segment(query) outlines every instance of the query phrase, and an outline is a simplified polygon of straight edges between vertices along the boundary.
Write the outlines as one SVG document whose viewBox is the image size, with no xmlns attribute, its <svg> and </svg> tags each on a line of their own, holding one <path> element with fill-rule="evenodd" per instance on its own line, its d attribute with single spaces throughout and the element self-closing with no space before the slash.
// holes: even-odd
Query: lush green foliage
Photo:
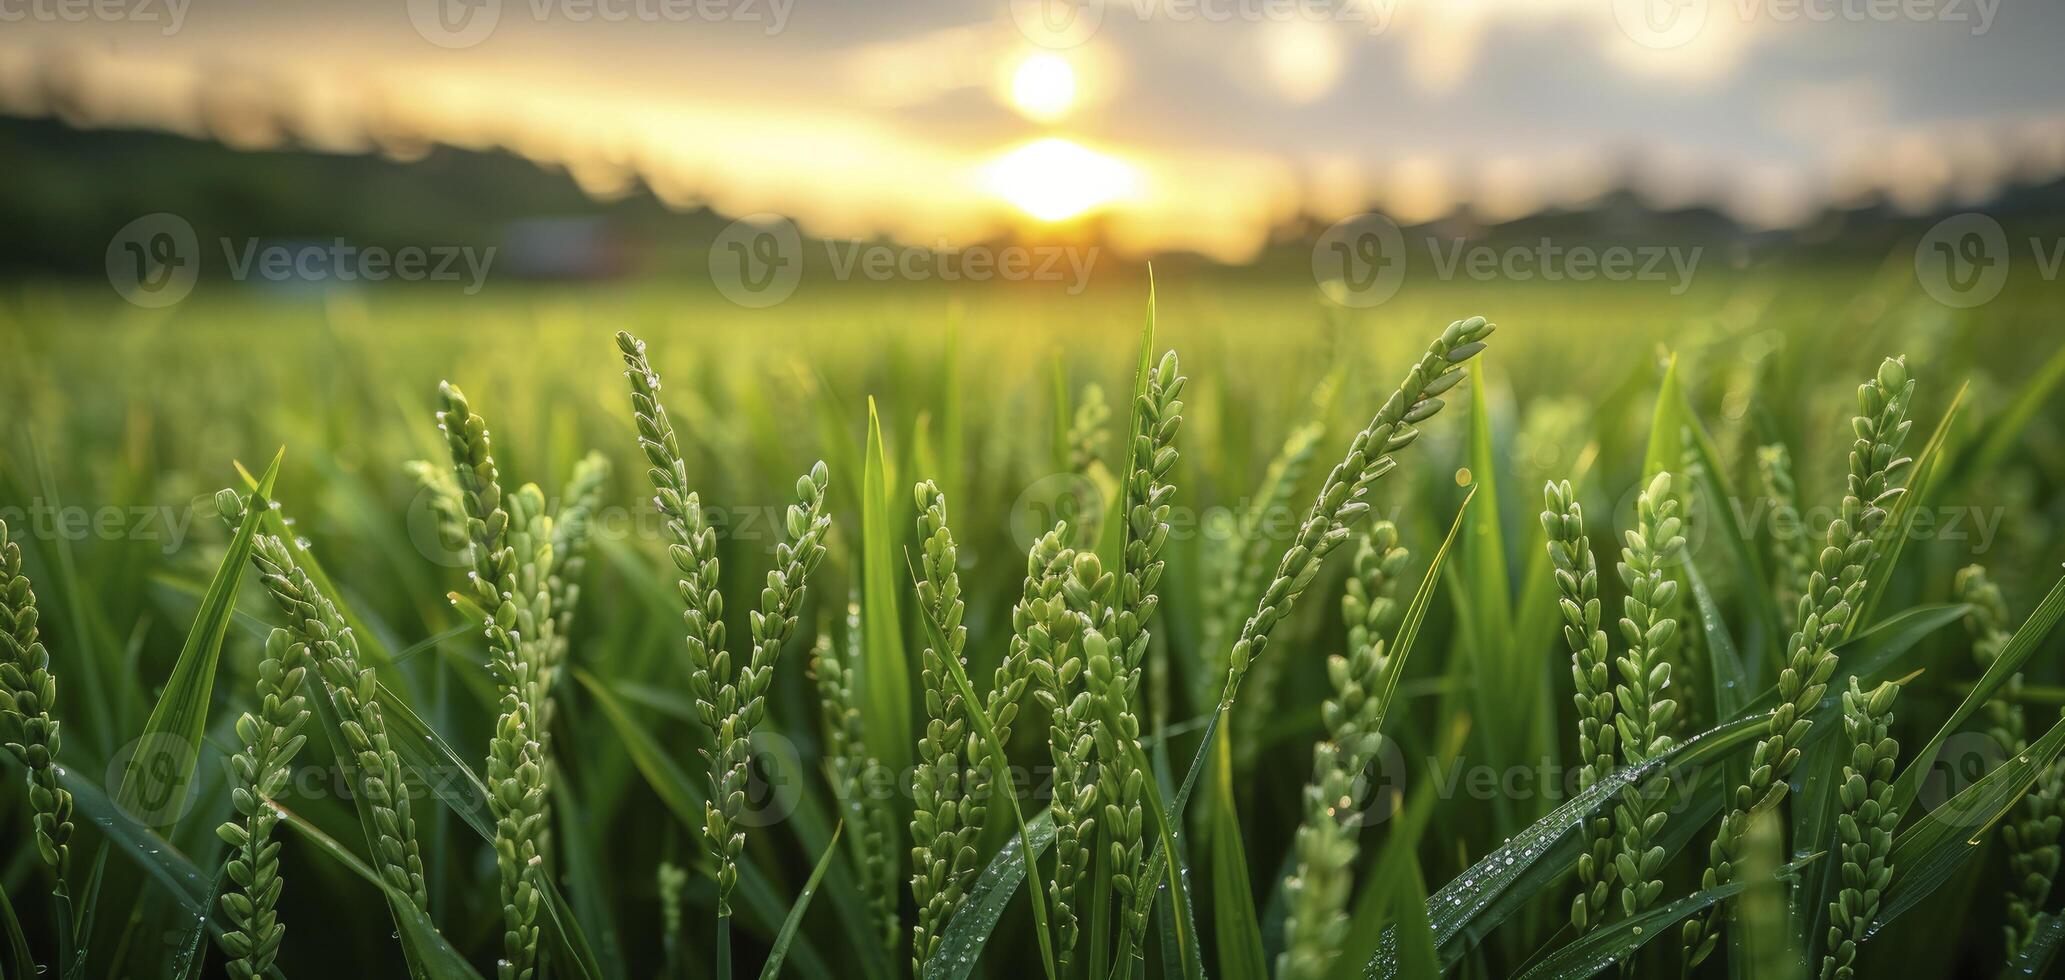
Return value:
<svg viewBox="0 0 2065 980">
<path fill-rule="evenodd" d="M 86 318 L 63 293 L 0 301 L 0 403 L 20 426 L 0 441 L 0 733 L 8 911 L 22 923 L 19 961 L 127 975 L 712 976 L 772 963 L 799 977 L 1123 976 L 1575 975 L 1983 973 L 2056 955 L 2060 792 L 2054 532 L 2065 512 L 2055 402 L 2019 324 L 2040 310 L 2013 296 L 1953 318 L 1908 286 L 1807 287 L 1777 275 L 1726 300 L 1626 309 L 1608 295 L 1485 293 L 1502 330 L 1406 294 L 1371 317 L 1309 315 L 1262 287 L 1163 287 L 1143 332 L 1141 294 L 947 307 L 918 292 L 877 309 L 798 300 L 770 313 L 557 293 L 445 310 L 390 296 L 194 301 L 173 318 L 44 331 Z M 136 777 L 185 801 L 133 820 L 112 800 L 160 695 L 202 693 L 191 777 Z M 168 684 L 182 650 L 227 625 L 211 688 Z M 211 491 L 283 442 L 288 451 L 270 495 Z M 156 537 L 133 515 L 71 533 L 63 512 L 159 504 Z M 208 615 L 215 580 L 238 586 L 234 617 Z M 512 471 L 569 479 L 561 491 L 504 482 Z M 260 317 L 277 331 L 253 352 L 246 327 Z"/>
</svg>

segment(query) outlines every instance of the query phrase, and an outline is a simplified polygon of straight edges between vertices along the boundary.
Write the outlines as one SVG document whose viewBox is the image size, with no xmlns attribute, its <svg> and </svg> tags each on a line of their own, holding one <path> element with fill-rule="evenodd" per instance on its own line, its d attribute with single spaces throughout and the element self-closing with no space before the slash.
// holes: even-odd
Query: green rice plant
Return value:
<svg viewBox="0 0 2065 980">
<path fill-rule="evenodd" d="M 73 829 L 71 793 L 60 784 L 57 760 L 61 744 L 60 722 L 51 714 L 56 702 L 56 683 L 48 651 L 40 640 L 39 613 L 32 584 L 23 571 L 20 547 L 10 536 L 7 524 L 0 520 L 0 742 L 26 769 L 26 784 L 36 853 L 52 876 L 54 894 L 68 907 L 65 877 L 69 867 L 69 844 Z"/>
<path fill-rule="evenodd" d="M 230 960 L 224 965 L 228 975 L 243 980 L 265 974 L 278 954 L 286 932 L 275 911 L 283 885 L 279 869 L 279 843 L 271 838 L 280 816 L 271 801 L 286 787 L 291 763 L 307 739 L 302 732 L 311 713 L 300 689 L 308 674 L 308 647 L 285 630 L 276 628 L 269 633 L 257 670 L 258 707 L 241 715 L 235 726 L 243 747 L 229 760 L 234 779 L 230 802 L 238 815 L 217 827 L 217 835 L 233 849 L 223 871 L 236 890 L 223 892 L 220 903 L 233 928 L 225 928 L 220 941 Z"/>
<path fill-rule="evenodd" d="M 1327 976 L 1345 941 L 1349 922 L 1345 913 L 1351 890 L 1367 789 L 1366 772 L 1381 743 L 1382 698 L 1378 695 L 1391 661 L 1382 635 L 1395 624 L 1399 609 L 1393 593 L 1411 555 L 1399 543 L 1395 525 L 1378 520 L 1362 535 L 1341 606 L 1348 629 L 1348 655 L 1331 657 L 1326 667 L 1332 695 L 1320 708 L 1328 737 L 1314 745 L 1313 776 L 1301 793 L 1305 811 L 1291 843 L 1297 862 L 1293 875 L 1285 883 L 1285 949 L 1277 958 L 1278 980 L 1316 980 Z"/>
<path fill-rule="evenodd" d="M 1065 592 L 1077 553 L 1063 546 L 1070 534 L 1064 521 L 1037 541 L 1029 555 L 1026 591 L 1013 612 L 1014 632 L 1027 641 L 1033 697 L 1049 714 L 1048 751 L 1053 766 L 1051 812 L 1055 828 L 1055 862 L 1051 885 L 1057 971 L 1067 976 L 1081 935 L 1081 918 L 1075 907 L 1076 891 L 1089 862 L 1096 826 L 1095 720 L 1078 633 L 1081 620 L 1071 611 Z"/>
<path fill-rule="evenodd" d="M 1092 383 L 1085 385 L 1068 429 L 1066 441 L 1070 468 L 1072 472 L 1085 473 L 1102 458 L 1109 440 L 1108 424 L 1112 413 L 1105 399 L 1102 386 Z"/>
<path fill-rule="evenodd" d="M 826 743 L 825 756 L 831 782 L 845 821 L 857 828 L 850 839 L 861 892 L 866 896 L 885 950 L 894 951 L 902 940 L 898 916 L 898 885 L 894 880 L 895 866 L 889 850 L 895 837 L 892 814 L 882 801 L 874 799 L 871 787 L 882 784 L 886 777 L 880 760 L 867 752 L 852 660 L 859 658 L 861 635 L 861 607 L 857 600 L 848 603 L 846 634 L 851 649 L 842 656 L 828 629 L 820 628 L 813 650 L 811 672 L 816 681 Z"/>
<path fill-rule="evenodd" d="M 1098 723 L 1093 734 L 1097 750 L 1098 795 L 1103 804 L 1101 828 L 1109 843 L 1107 854 L 1112 891 L 1119 901 L 1118 970 L 1131 973 L 1133 955 L 1144 937 L 1149 898 L 1156 887 L 1146 868 L 1144 797 L 1148 775 L 1139 760 L 1140 723 L 1127 695 L 1123 667 L 1119 665 L 1114 644 L 1095 628 L 1093 619 L 1084 616 L 1080 638 L 1087 684 Z M 1103 576 L 1092 554 L 1077 555 L 1078 580 Z"/>
<path fill-rule="evenodd" d="M 2065 773 L 2054 767 L 2046 770 L 2022 801 L 2018 815 L 2002 823 L 2001 833 L 2008 846 L 2005 940 L 2007 957 L 2012 961 L 2033 941 L 2059 869 L 2060 858 L 2061 790 L 2065 790 Z M 1990 581 L 1983 566 L 1973 565 L 1961 569 L 1955 579 L 1955 595 L 1971 607 L 1965 622 L 1973 638 L 1973 654 L 1983 673 L 2000 655 L 2011 638 L 2008 607 L 1998 587 Z M 2008 757 L 2027 752 L 2028 743 L 2022 709 L 2018 702 L 2023 684 L 2022 673 L 2010 676 L 1999 696 L 1986 702 L 1987 730 Z"/>
<path fill-rule="evenodd" d="M 1886 681 L 1867 694 L 1853 675 L 1843 696 L 1843 723 L 1852 750 L 1842 772 L 1840 794 L 1843 811 L 1837 818 L 1838 848 L 1843 886 L 1837 900 L 1829 905 L 1830 926 L 1820 972 L 1821 980 L 1849 980 L 1856 975 L 1856 952 L 1879 913 L 1880 901 L 1895 873 L 1890 858 L 1900 814 L 1888 801 L 1899 747 L 1888 733 L 1898 686 Z"/>
<path fill-rule="evenodd" d="M 656 870 L 656 886 L 662 926 L 662 943 L 667 976 L 679 976 L 683 966 L 680 940 L 683 917 L 683 892 L 689 881 L 689 871 L 669 861 L 661 861 Z"/>
<path fill-rule="evenodd" d="M 1571 652 L 1579 754 L 1576 788 L 1582 793 L 1615 768 L 1617 735 L 1615 697 L 1610 685 L 1608 638 L 1602 627 L 1598 568 L 1585 530 L 1582 508 L 1569 481 L 1547 484 L 1542 520 L 1559 595 L 1558 605 L 1564 619 L 1563 637 Z M 1579 889 L 1571 908 L 1571 924 L 1581 935 L 1602 923 L 1616 874 L 1611 816 L 1600 812 L 1582 821 L 1583 846 L 1574 868 Z"/>
<path fill-rule="evenodd" d="M 367 827 L 375 871 L 420 911 L 428 911 L 428 894 L 415 819 L 401 760 L 390 740 L 384 712 L 375 694 L 379 683 L 371 667 L 363 663 L 356 632 L 348 626 L 333 600 L 323 593 L 283 539 L 263 531 L 254 537 L 250 560 L 262 586 L 286 620 L 291 639 L 302 648 L 338 718 L 337 731 L 352 770 L 354 788 L 372 820 Z M 226 488 L 216 494 L 217 511 L 227 526 L 235 527 L 245 523 L 246 498 Z"/>
<path fill-rule="evenodd" d="M 463 554 L 470 545 L 465 510 L 449 461 L 410 460 L 403 465 L 404 472 L 416 483 L 434 520 L 439 545 L 453 554 Z"/>
<path fill-rule="evenodd" d="M 1110 609 L 1109 637 L 1115 643 L 1125 699 L 1135 701 L 1149 638 L 1147 627 L 1160 603 L 1156 589 L 1165 566 L 1160 556 L 1170 531 L 1168 519 L 1175 489 L 1169 478 L 1179 456 L 1174 443 L 1182 422 L 1180 395 L 1188 379 L 1180 374 L 1176 353 L 1168 350 L 1146 378 L 1145 391 L 1135 399 L 1132 428 L 1131 467 L 1126 476 L 1122 513 L 1126 526 L 1116 595 Z"/>
<path fill-rule="evenodd" d="M 1417 426 L 1438 413 L 1444 404 L 1439 397 L 1466 376 L 1460 366 L 1481 351 L 1495 327 L 1480 316 L 1450 323 L 1408 371 L 1404 380 L 1351 442 L 1345 456 L 1330 472 L 1268 584 L 1262 590 L 1254 613 L 1246 619 L 1234 638 L 1219 699 L 1221 709 L 1233 705 L 1243 680 L 1267 645 L 1270 632 L 1293 608 L 1297 599 L 1313 581 L 1327 556 L 1347 538 L 1350 530 L 1370 509 L 1365 498 L 1375 482 L 1396 467 L 1395 454 L 1415 442 L 1420 434 Z"/>
<path fill-rule="evenodd" d="M 1664 657 L 1680 625 L 1667 612 L 1675 601 L 1678 583 L 1668 577 L 1668 566 L 1683 549 L 1684 541 L 1669 472 L 1658 472 L 1637 499 L 1637 529 L 1628 532 L 1617 571 L 1627 591 L 1620 625 L 1626 650 L 1615 663 L 1620 681 L 1615 687 L 1617 740 L 1626 764 L 1638 767 L 1674 744 L 1668 733 L 1678 708 L 1677 702 L 1662 695 L 1671 683 L 1672 666 Z M 1627 789 L 1616 804 L 1614 813 L 1619 848 L 1615 859 L 1623 915 L 1633 917 L 1653 905 L 1662 891 L 1661 873 L 1667 851 L 1656 842 L 1668 815 L 1658 808 L 1671 786 L 1668 774 L 1661 772 Z"/>
<path fill-rule="evenodd" d="M 1790 452 L 1782 442 L 1759 447 L 1756 456 L 1758 470 L 1768 504 L 1766 515 L 1769 522 L 1773 569 L 1773 586 L 1774 598 L 1783 614 L 1789 615 L 1797 608 L 1800 586 L 1809 580 L 1813 562 L 1810 552 L 1810 540 L 1801 524 L 1798 496 Z"/>
<path fill-rule="evenodd" d="M 1012 634 L 982 706 L 990 725 L 989 735 L 967 727 L 968 709 L 948 668 L 948 658 L 963 659 L 966 631 L 954 535 L 946 523 L 946 495 L 928 480 L 913 488 L 919 509 L 919 609 L 945 644 L 926 644 L 920 657 L 927 723 L 919 747 L 912 829 L 915 870 L 910 888 L 919 903 L 919 921 L 913 933 L 913 960 L 919 971 L 940 945 L 940 930 L 958 909 L 977 869 L 976 847 L 996 779 L 985 758 L 988 738 L 1007 746 L 1018 709 L 1033 678 L 1035 650 L 1047 647 L 1047 606 L 1059 592 L 1061 540 L 1069 530 L 1059 523 L 1026 554 L 1026 591 L 1012 612 Z"/>
<path fill-rule="evenodd" d="M 699 718 L 712 732 L 714 748 L 709 751 L 711 794 L 705 810 L 705 843 L 716 866 L 719 975 L 729 974 L 729 924 L 745 835 L 738 823 L 745 809 L 754 731 L 766 715 L 766 698 L 780 650 L 794 629 L 810 575 L 823 559 L 831 519 L 826 512 L 829 474 L 822 460 L 795 483 L 796 502 L 788 507 L 783 524 L 788 540 L 776 544 L 775 561 L 751 618 L 751 646 L 745 662 L 735 670 L 725 648 L 715 531 L 706 522 L 698 495 L 689 488 L 677 437 L 658 398 L 660 379 L 647 362 L 643 342 L 622 331 L 615 338 L 627 368 L 640 447 L 650 465 L 648 475 L 671 542 L 669 554 L 680 576 L 677 585 L 684 604 L 691 689 Z"/>
<path fill-rule="evenodd" d="M 473 412 L 462 391 L 446 382 L 440 386 L 439 426 L 446 438 L 467 523 L 472 565 L 467 577 L 476 603 L 488 614 L 484 627 L 489 649 L 489 665 L 501 689 L 486 771 L 503 917 L 503 957 L 496 963 L 501 980 L 529 980 L 537 967 L 541 898 L 531 871 L 544 865 L 543 840 L 547 831 L 548 760 L 541 709 L 556 624 L 551 590 L 541 573 L 551 569 L 552 532 L 541 494 L 532 484 L 504 497 L 485 419 Z"/>
<path fill-rule="evenodd" d="M 960 904 L 977 867 L 976 848 L 986 810 L 986 794 L 978 791 L 978 767 L 969 764 L 986 751 L 978 734 L 969 731 L 968 712 L 946 666 L 947 659 L 962 660 L 967 632 L 961 621 L 965 611 L 957 568 L 958 554 L 946 520 L 944 495 L 929 480 L 916 485 L 918 539 L 922 548 L 917 589 L 921 614 L 933 622 L 944 644 L 927 643 L 921 651 L 921 673 L 927 720 L 918 748 L 918 762 L 914 775 L 914 811 L 911 823 L 913 867 L 911 886 L 919 915 L 912 931 L 914 976 L 938 948 L 940 932 Z"/>
<path fill-rule="evenodd" d="M 557 620 L 553 645 L 548 650 L 547 674 L 556 674 L 565 660 L 574 614 L 578 607 L 588 545 L 592 537 L 592 520 L 601 503 L 611 472 L 609 460 L 598 452 L 590 452 L 578 462 L 560 497 L 560 506 L 550 524 L 552 532 L 551 564 L 548 581 Z"/>
<path fill-rule="evenodd" d="M 1912 425 L 1906 415 L 1915 385 L 1902 358 L 1887 358 L 1872 379 L 1859 387 L 1847 492 L 1826 533 L 1826 543 L 1796 605 L 1798 627 L 1788 643 L 1786 661 L 1778 679 L 1779 704 L 1754 751 L 1748 780 L 1735 788 L 1709 851 L 1709 865 L 1702 877 L 1702 887 L 1710 889 L 1735 879 L 1735 863 L 1741 858 L 1750 814 L 1777 806 L 1789 789 L 1786 780 L 1800 759 L 1799 743 L 1813 724 L 1809 714 L 1820 701 L 1838 662 L 1832 647 L 1848 632 L 1849 620 L 1867 588 L 1866 573 L 1877 551 L 1876 533 L 1905 488 L 1896 483 L 1912 460 L 1897 455 Z M 1681 935 L 1687 966 L 1695 966 L 1713 952 L 1718 935 L 1713 909 L 1686 923 Z"/>
<path fill-rule="evenodd" d="M 1110 473 L 1102 461 L 1110 439 L 1109 423 L 1112 413 L 1101 385 L 1090 383 L 1085 385 L 1064 429 L 1059 433 L 1060 447 L 1059 457 L 1065 472 L 1081 478 L 1100 493 L 1110 481 Z M 1086 546 L 1097 539 L 1104 517 L 1101 507 L 1092 507 L 1088 514 L 1081 511 L 1081 499 L 1077 493 L 1062 493 L 1055 500 L 1057 518 L 1072 527 Z M 1066 403 L 1066 390 L 1061 365 L 1056 362 L 1057 400 Z"/>
</svg>

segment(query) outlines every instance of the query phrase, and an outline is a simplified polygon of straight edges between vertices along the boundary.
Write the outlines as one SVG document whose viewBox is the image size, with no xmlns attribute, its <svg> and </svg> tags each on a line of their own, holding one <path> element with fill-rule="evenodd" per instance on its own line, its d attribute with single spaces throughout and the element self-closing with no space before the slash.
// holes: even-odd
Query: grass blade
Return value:
<svg viewBox="0 0 2065 980">
<path fill-rule="evenodd" d="M 1404 669 L 1438 585 L 1440 571 L 1446 557 L 1452 549 L 1476 492 L 1474 488 L 1465 497 L 1440 548 L 1436 550 L 1404 613 L 1392 644 L 1391 662 L 1386 672 L 1378 699 L 1380 706 L 1374 728 L 1380 731 L 1399 687 Z"/>
<path fill-rule="evenodd" d="M 1023 856 L 1026 852 L 1020 839 L 1014 836 L 989 863 L 970 888 L 962 904 L 943 932 L 938 952 L 926 964 L 923 980 L 964 980 L 972 974 L 981 953 L 1008 905 L 1025 879 L 1027 863 Z M 1052 843 L 1055 833 L 1051 811 L 1043 811 L 1027 823 L 1034 865 Z"/>
<path fill-rule="evenodd" d="M 1996 473 L 2012 448 L 2021 440 L 2024 431 L 2065 377 L 2065 348 L 2061 348 L 2048 359 L 2033 378 L 2020 389 L 2013 402 L 1994 416 L 1986 420 L 1981 427 L 1987 434 L 1986 439 L 1960 458 L 1953 471 L 1965 479 Z"/>
<path fill-rule="evenodd" d="M 1765 713 L 1739 718 L 1688 739 L 1638 765 L 1619 768 L 1521 832 L 1435 892 L 1430 901 L 1430 919 L 1444 969 L 1451 967 L 1472 947 L 1541 890 L 1557 883 L 1573 864 L 1577 843 L 1571 833 L 1593 810 L 1652 773 L 1667 768 L 1691 768 L 1710 764 L 1752 743 L 1764 729 Z M 1386 964 L 1380 956 L 1369 961 L 1370 976 L 1395 976 L 1396 963 Z M 1718 799 L 1720 779 L 1703 783 L 1703 792 Z"/>
<path fill-rule="evenodd" d="M 1220 973 L 1229 980 L 1266 980 L 1269 974 L 1243 843 L 1240 823 L 1233 799 L 1230 759 L 1222 758 L 1216 769 L 1218 779 L 1212 797 L 1209 825 L 1214 917 Z M 1226 742 L 1220 742 L 1222 756 L 1231 755 Z"/>
<path fill-rule="evenodd" d="M 1933 764 L 1937 752 L 1944 741 L 1963 726 L 2029 660 L 2065 614 L 2065 578 L 2061 578 L 2012 636 L 2009 642 L 1931 739 L 1914 754 L 1892 788 L 1889 807 L 1906 812 L 1917 795 L 1922 780 Z"/>
<path fill-rule="evenodd" d="M 630 756 L 635 767 L 662 802 L 687 829 L 700 833 L 703 825 L 703 799 L 688 776 L 678 767 L 650 733 L 632 717 L 611 689 L 581 667 L 571 668 L 572 676 L 588 690 Z"/>
<path fill-rule="evenodd" d="M 407 705 L 397 694 L 382 684 L 376 688 L 375 696 L 390 734 L 390 743 L 400 760 L 435 797 L 485 838 L 492 839 L 493 831 L 485 784 L 471 766 L 457 754 L 456 750 Z"/>
<path fill-rule="evenodd" d="M 1749 639 L 1761 639 L 1762 649 L 1779 649 L 1783 643 L 1781 614 L 1767 574 L 1753 547 L 1753 539 L 1732 502 L 1743 500 L 1727 475 L 1729 471 L 1714 440 L 1688 405 L 1679 415 L 1690 438 L 1689 446 L 1699 462 L 1699 479 L 1709 502 L 1708 519 L 1719 521 L 1718 530 L 1733 560 L 1736 590 L 1748 606 L 1759 631 Z M 1759 647 L 1753 642 L 1749 647 L 1752 656 L 1743 663 L 1746 674 L 1754 684 L 1759 680 L 1760 662 L 1755 655 Z"/>
<path fill-rule="evenodd" d="M 4 889 L 0 889 L 0 925 L 4 925 L 12 968 L 9 975 L 26 978 L 36 975 L 37 969 L 30 952 L 29 945 L 11 900 Z"/>
<path fill-rule="evenodd" d="M 1733 717 L 1741 711 L 1749 691 L 1749 683 L 1741 657 L 1718 605 L 1707 587 L 1695 562 L 1687 561 L 1681 566 L 1699 618 L 1699 624 L 1705 641 L 1716 718 Z"/>
<path fill-rule="evenodd" d="M 1652 416 L 1641 476 L 1641 485 L 1645 486 L 1660 472 L 1679 470 L 1683 454 L 1683 435 L 1690 412 L 1678 378 L 1678 357 L 1674 352 L 1667 363 Z"/>
<path fill-rule="evenodd" d="M 1396 921 L 1385 936 L 1404 975 L 1414 977 L 1438 977 L 1442 973 L 1428 911 L 1428 899 L 1417 855 L 1408 851 L 1399 856 L 1400 870 L 1391 880 L 1393 889 L 1391 905 L 1396 910 Z"/>
<path fill-rule="evenodd" d="M 246 516 L 216 571 L 164 689 L 135 744 L 115 797 L 118 805 L 159 831 L 176 826 L 199 759 L 199 747 L 206 725 L 220 651 L 232 617 L 238 587 L 251 552 L 262 514 L 271 509 L 269 500 L 284 453 L 284 447 L 274 457 L 263 478 L 246 500 Z"/>
<path fill-rule="evenodd" d="M 2065 941 L 2065 919 L 2046 913 L 2041 915 L 2029 942 L 2001 973 L 2002 980 L 2019 977 L 2047 976 Z"/>
<path fill-rule="evenodd" d="M 588 955 L 594 964 L 593 977 L 623 980 L 625 959 L 615 930 L 615 920 L 602 874 L 603 863 L 597 852 L 600 837 L 587 822 L 582 795 L 575 792 L 563 772 L 551 785 L 553 812 L 559 824 L 560 854 L 577 903 L 570 921 L 581 923 L 583 932 L 592 931 L 599 939 L 603 955 Z M 562 948 L 561 954 L 573 954 L 575 950 Z"/>
<path fill-rule="evenodd" d="M 1516 649 L 1512 641 L 1511 583 L 1500 513 L 1496 461 L 1485 392 L 1488 385 L 1481 379 L 1471 386 L 1471 417 L 1467 448 L 1471 487 L 1466 501 L 1481 498 L 1481 503 L 1470 516 L 1462 553 L 1463 586 L 1453 592 L 1458 599 L 1467 597 L 1468 613 L 1459 607 L 1457 619 L 1465 646 L 1474 660 L 1479 683 L 1474 686 L 1478 719 L 1492 753 L 1489 763 L 1497 767 L 1526 757 L 1525 737 L 1532 724 L 1530 707 L 1538 703 L 1543 673 L 1531 651 Z"/>
<path fill-rule="evenodd" d="M 1560 948 L 1520 975 L 1516 980 L 1584 980 L 1619 962 L 1626 961 L 1647 942 L 1660 936 L 1673 935 L 1668 927 L 1761 882 L 1756 878 L 1746 875 L 1732 882 L 1698 891 L 1670 903 L 1655 906 L 1635 916 L 1619 918 Z M 1776 878 L 1787 879 L 1795 877 L 1802 868 L 1822 855 L 1817 854 L 1777 869 Z"/>
<path fill-rule="evenodd" d="M 558 961 L 581 980 L 601 980 L 604 971 L 578 919 L 561 892 L 548 886 L 550 881 L 542 866 L 533 866 L 527 871 L 543 900 L 547 930 L 553 940 L 552 947 Z"/>
<path fill-rule="evenodd" d="M 2033 744 L 1922 817 L 1896 838 L 1889 861 L 1895 873 L 1885 895 L 1882 909 L 1866 936 L 1873 936 L 1943 884 L 1961 864 L 1988 844 L 1987 830 L 2021 800 L 2044 771 L 2065 751 L 2065 719 L 2061 719 Z"/>
<path fill-rule="evenodd" d="M 797 896 L 789 913 L 778 932 L 760 976 L 762 980 L 776 980 L 781 975 L 780 969 L 814 895 L 837 854 L 836 846 L 844 822 L 834 826 L 832 836 L 809 878 Z"/>
<path fill-rule="evenodd" d="M 868 722 L 869 750 L 893 772 L 903 772 L 910 766 L 913 723 L 911 690 L 913 682 L 908 656 L 904 648 L 895 563 L 897 523 L 891 520 L 891 501 L 901 496 L 889 493 L 891 479 L 876 406 L 871 396 L 868 403 L 868 433 L 863 475 L 862 528 L 862 570 L 864 658 L 859 684 Z"/>
<path fill-rule="evenodd" d="M 298 814 L 273 801 L 272 807 L 282 817 L 282 822 L 298 831 L 322 853 L 373 885 L 387 895 L 389 906 L 397 910 L 396 921 L 405 938 L 404 949 L 415 949 L 422 952 L 421 975 L 436 980 L 479 980 L 479 975 L 461 955 L 446 941 L 426 915 L 415 907 L 407 894 L 389 884 L 348 849 Z"/>
</svg>

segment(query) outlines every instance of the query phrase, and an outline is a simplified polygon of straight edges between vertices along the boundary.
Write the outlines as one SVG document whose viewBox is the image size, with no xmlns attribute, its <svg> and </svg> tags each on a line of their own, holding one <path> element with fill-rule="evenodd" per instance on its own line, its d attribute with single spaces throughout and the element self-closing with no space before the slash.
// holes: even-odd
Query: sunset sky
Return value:
<svg viewBox="0 0 2065 980">
<path fill-rule="evenodd" d="M 1630 187 L 1660 207 L 1710 203 L 1755 226 L 1782 225 L 1875 191 L 1912 210 L 1984 199 L 2006 182 L 2065 173 L 2065 4 L 1966 0 L 1125 0 L 1100 3 L 813 2 L 809 0 L 393 0 L 281 3 L 234 0 L 0 0 L 0 111 L 178 131 L 250 147 L 296 143 L 326 150 L 414 153 L 430 142 L 505 149 L 568 169 L 590 192 L 607 196 L 644 182 L 670 204 L 792 216 L 812 235 L 889 235 L 917 244 L 956 243 L 1019 227 L 1093 220 L 1114 245 L 1133 252 L 1185 247 L 1233 261 L 1252 255 L 1273 228 L 1302 213 L 1327 220 L 1376 205 L 1405 223 L 1463 210 L 1496 221 Z"/>
</svg>

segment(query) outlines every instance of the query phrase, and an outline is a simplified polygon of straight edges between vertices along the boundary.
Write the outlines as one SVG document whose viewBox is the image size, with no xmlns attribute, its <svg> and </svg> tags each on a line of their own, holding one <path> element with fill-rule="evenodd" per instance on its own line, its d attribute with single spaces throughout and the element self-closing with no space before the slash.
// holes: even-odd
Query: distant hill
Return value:
<svg viewBox="0 0 2065 980">
<path fill-rule="evenodd" d="M 630 276 L 683 261 L 707 247 L 729 219 L 707 209 L 674 211 L 641 187 L 609 202 L 589 197 L 567 176 L 508 153 L 433 146 L 420 160 L 293 150 L 245 151 L 159 132 L 75 129 L 55 119 L 0 117 L 0 158 L 6 165 L 0 188 L 0 223 L 15 233 L 0 237 L 0 277 L 101 276 L 108 242 L 118 229 L 141 215 L 169 210 L 187 220 L 206 238 L 225 237 L 307 242 L 344 238 L 360 246 L 445 243 L 498 244 L 508 261 L 503 272 L 532 279 Z M 1707 244 L 1732 253 L 1802 250 L 1837 257 L 1876 257 L 1924 232 L 1940 215 L 1905 216 L 1883 202 L 1830 211 L 1800 229 L 1751 231 L 1711 208 L 1655 211 L 1630 192 L 1616 191 L 1583 209 L 1549 211 L 1497 225 L 1450 217 L 1409 231 L 1478 241 L 1524 243 L 1550 238 L 1563 243 L 1633 239 Z M 2014 189 L 1981 208 L 2011 227 L 2065 228 L 2065 181 Z M 1306 261 L 1313 239 L 1330 221 L 1312 218 L 1278 230 L 1256 266 L 1264 269 Z"/>
</svg>

